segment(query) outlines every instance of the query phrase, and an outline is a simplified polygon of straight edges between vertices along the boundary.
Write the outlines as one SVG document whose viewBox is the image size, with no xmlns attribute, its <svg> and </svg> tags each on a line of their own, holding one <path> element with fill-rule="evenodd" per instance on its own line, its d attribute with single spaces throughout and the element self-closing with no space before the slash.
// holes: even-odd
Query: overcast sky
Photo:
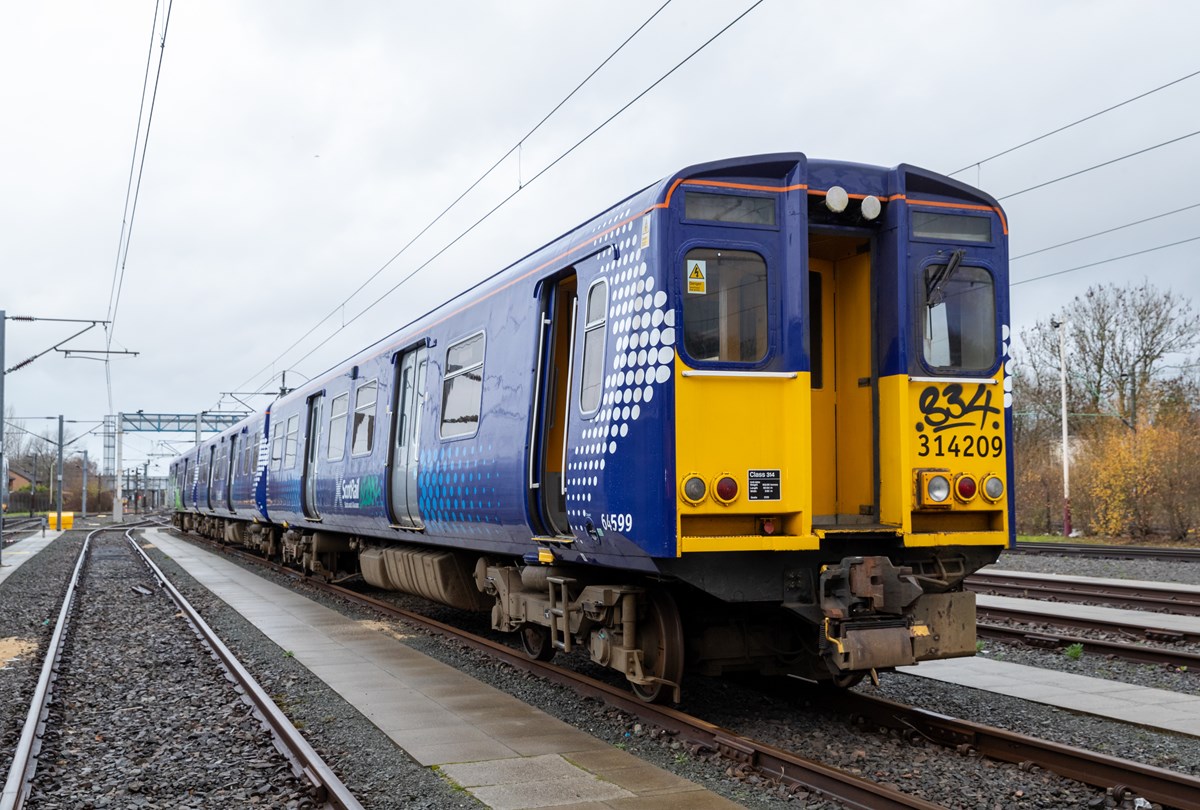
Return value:
<svg viewBox="0 0 1200 810">
<path fill-rule="evenodd" d="M 162 64 L 111 347 L 140 353 L 111 362 L 113 411 L 190 412 L 217 407 L 223 392 L 277 388 L 279 370 L 312 376 L 630 193 L 689 164 L 731 156 L 780 151 L 890 166 L 904 161 L 957 176 L 1000 198 L 1009 216 L 1013 257 L 1200 202 L 1200 135 L 1022 194 L 1024 189 L 1200 131 L 1200 75 L 977 167 L 976 162 L 1200 70 L 1195 43 L 1200 7 L 1191 2 L 799 2 L 767 0 L 534 183 L 529 180 L 753 4 L 753 0 L 675 0 L 469 197 L 293 351 L 278 357 L 400 251 L 429 221 L 515 144 L 652 13 L 662 1 L 435 3 L 208 0 L 174 5 L 162 50 L 161 9 L 150 80 Z M 10 315 L 104 320 L 109 310 L 155 3 L 7 2 L 0 11 L 0 305 Z M 1022 284 L 1028 279 L 1200 236 L 1200 207 L 1012 262 L 1014 331 L 1050 316 L 1091 284 L 1141 280 L 1200 301 L 1199 241 Z M 79 434 L 111 411 L 103 363 L 50 354 L 6 377 L 6 403 L 37 433 L 52 425 L 35 418 L 63 413 Z M 8 321 L 6 368 L 57 343 L 78 326 Z M 510 203 L 347 328 L 333 334 L 512 192 L 526 183 Z M 158 438 L 185 448 L 188 436 L 128 435 L 126 465 L 162 451 Z M 102 349 L 105 335 L 97 329 L 69 345 Z M 86 445 L 98 461 L 103 447 L 97 438 Z"/>
</svg>

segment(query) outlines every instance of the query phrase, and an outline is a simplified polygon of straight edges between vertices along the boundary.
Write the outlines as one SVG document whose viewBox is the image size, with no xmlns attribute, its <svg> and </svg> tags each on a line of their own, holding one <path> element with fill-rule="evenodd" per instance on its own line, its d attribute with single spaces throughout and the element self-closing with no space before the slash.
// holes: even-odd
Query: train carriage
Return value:
<svg viewBox="0 0 1200 810">
<path fill-rule="evenodd" d="M 1007 228 L 1003 211 L 987 194 L 925 170 L 812 160 L 794 153 L 733 159 L 691 167 L 635 194 L 273 404 L 265 461 L 265 510 L 246 540 L 327 577 L 356 567 L 372 585 L 410 591 L 467 609 L 490 610 L 495 628 L 519 633 L 527 653 L 540 658 L 581 645 L 593 659 L 622 671 L 638 694 L 649 700 L 676 697 L 685 665 L 709 673 L 751 668 L 849 684 L 869 671 L 974 652 L 974 601 L 961 582 L 1010 542 Z M 197 467 L 223 485 L 220 439 Z M 233 524 L 248 516 L 235 511 L 220 521 Z"/>
</svg>

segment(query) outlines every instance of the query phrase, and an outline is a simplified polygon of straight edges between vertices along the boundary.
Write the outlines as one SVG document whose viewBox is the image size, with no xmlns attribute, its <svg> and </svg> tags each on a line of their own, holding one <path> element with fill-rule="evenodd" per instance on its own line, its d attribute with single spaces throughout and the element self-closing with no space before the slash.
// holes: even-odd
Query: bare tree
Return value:
<svg viewBox="0 0 1200 810">
<path fill-rule="evenodd" d="M 1069 404 L 1072 414 L 1118 416 L 1130 429 L 1136 429 L 1144 403 L 1156 387 L 1168 386 L 1178 393 L 1178 374 L 1172 374 L 1165 361 L 1173 355 L 1185 355 L 1200 345 L 1200 315 L 1195 314 L 1189 301 L 1146 283 L 1131 286 L 1095 285 L 1065 305 L 1061 318 L 1067 329 L 1067 369 Z M 1048 319 L 1021 333 L 1027 356 L 1018 376 L 1018 392 L 1029 399 L 1020 406 L 1045 415 L 1057 414 L 1059 360 L 1057 331 Z"/>
</svg>

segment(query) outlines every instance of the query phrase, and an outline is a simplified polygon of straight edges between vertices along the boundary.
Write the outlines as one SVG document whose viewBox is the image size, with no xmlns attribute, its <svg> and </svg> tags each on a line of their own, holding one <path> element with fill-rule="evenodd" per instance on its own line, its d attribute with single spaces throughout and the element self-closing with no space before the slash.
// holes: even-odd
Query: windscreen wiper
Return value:
<svg viewBox="0 0 1200 810">
<path fill-rule="evenodd" d="M 943 303 L 945 297 L 944 288 L 957 270 L 965 256 L 966 250 L 961 248 L 954 251 L 946 264 L 941 266 L 926 282 L 926 299 L 927 307 L 931 309 Z"/>
</svg>

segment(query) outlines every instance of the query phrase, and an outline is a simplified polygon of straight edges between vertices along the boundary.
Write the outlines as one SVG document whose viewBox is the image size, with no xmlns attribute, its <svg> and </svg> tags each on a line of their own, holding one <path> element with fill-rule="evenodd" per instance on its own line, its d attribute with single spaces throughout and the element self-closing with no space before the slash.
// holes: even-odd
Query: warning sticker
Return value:
<svg viewBox="0 0 1200 810">
<path fill-rule="evenodd" d="M 706 261 L 700 260 L 691 260 L 685 264 L 687 284 L 687 292 L 690 294 L 706 294 L 706 279 L 707 275 L 706 268 Z"/>
<path fill-rule="evenodd" d="M 755 470 L 748 470 L 748 501 L 777 501 L 781 499 L 780 469 L 763 469 Z"/>
<path fill-rule="evenodd" d="M 650 244 L 650 236 L 651 218 L 649 214 L 644 217 L 642 222 L 640 247 L 644 249 L 648 248 Z"/>
</svg>

